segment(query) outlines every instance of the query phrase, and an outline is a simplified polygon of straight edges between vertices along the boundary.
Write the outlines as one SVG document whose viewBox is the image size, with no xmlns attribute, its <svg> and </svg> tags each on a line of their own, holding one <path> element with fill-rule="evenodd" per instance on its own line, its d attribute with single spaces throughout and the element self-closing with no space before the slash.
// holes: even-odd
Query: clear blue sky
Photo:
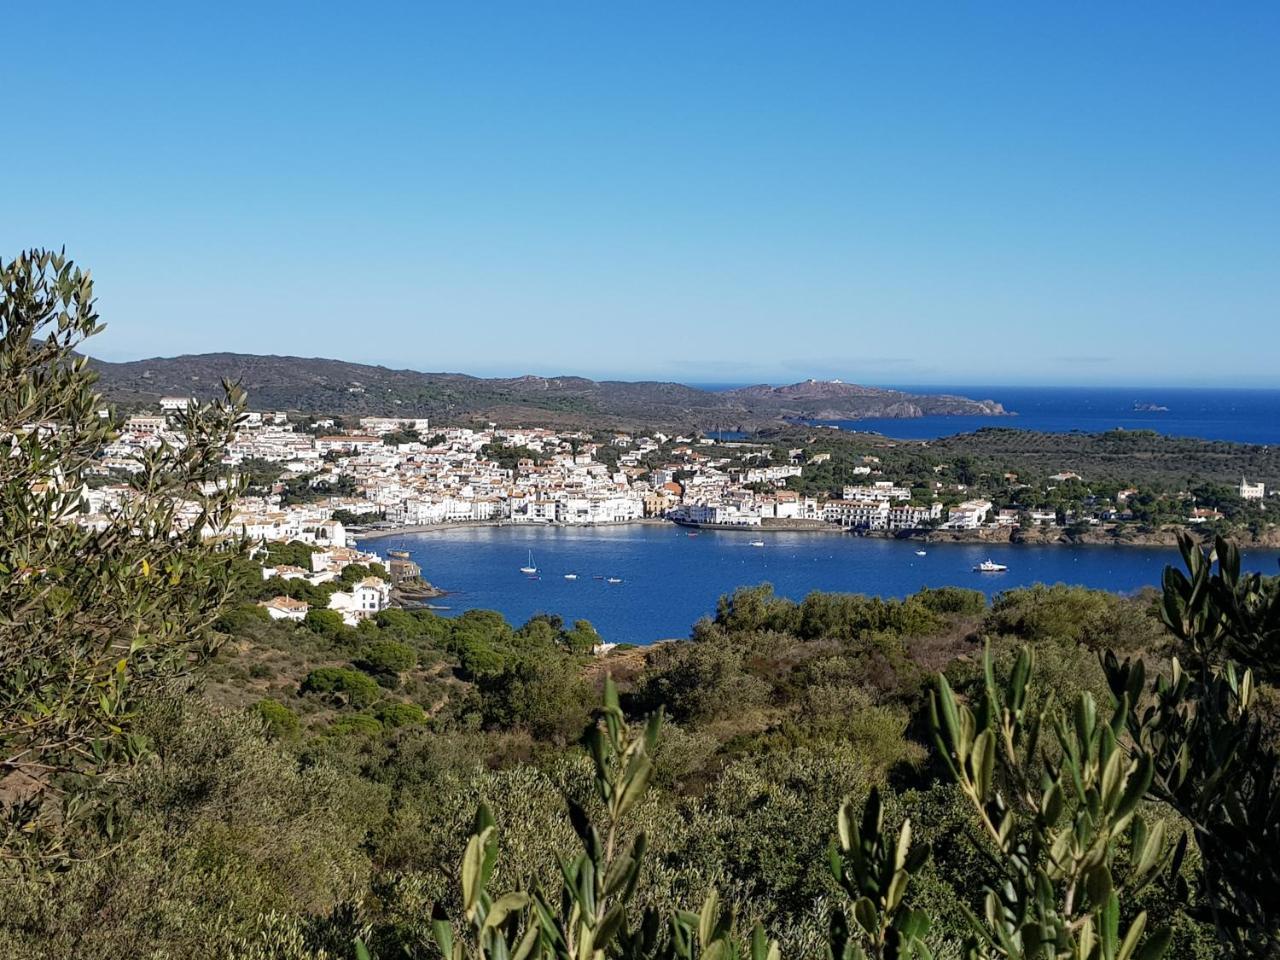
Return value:
<svg viewBox="0 0 1280 960">
<path fill-rule="evenodd" d="M 8 119 L 0 166 L 0 255 L 34 244 L 62 246 L 94 271 L 108 328 L 91 351 L 110 360 L 220 350 L 328 356 L 421 369 L 738 381 L 839 377 L 875 383 L 1280 384 L 1280 3 L 727 3 L 31 4 L 11 18 L 0 68 Z"/>
</svg>

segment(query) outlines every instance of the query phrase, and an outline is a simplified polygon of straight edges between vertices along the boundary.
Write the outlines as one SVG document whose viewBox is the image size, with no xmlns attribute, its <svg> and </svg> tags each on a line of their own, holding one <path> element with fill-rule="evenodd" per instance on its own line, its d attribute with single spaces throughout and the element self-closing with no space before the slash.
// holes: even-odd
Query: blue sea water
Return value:
<svg viewBox="0 0 1280 960">
<path fill-rule="evenodd" d="M 1256 444 L 1280 444 L 1280 389 L 1203 389 L 1135 387 L 1130 388 L 952 387 L 903 387 L 916 393 L 946 393 L 999 401 L 1017 417 L 933 416 L 911 419 L 869 419 L 849 421 L 823 421 L 845 429 L 877 432 L 900 439 L 934 439 L 988 427 L 1003 427 L 1055 433 L 1078 431 L 1093 433 L 1117 429 L 1150 430 L 1167 435 Z M 1166 411 L 1135 411 L 1135 403 L 1167 407 Z"/>
<path fill-rule="evenodd" d="M 929 544 L 925 558 L 916 556 L 918 544 L 829 533 L 748 533 L 705 530 L 693 537 L 671 524 L 601 528 L 453 528 L 374 539 L 363 545 L 376 551 L 406 549 L 422 567 L 426 578 L 450 593 L 434 603 L 450 607 L 453 614 L 469 608 L 496 609 L 517 625 L 540 611 L 590 620 L 607 640 L 642 644 L 686 635 L 697 618 L 714 612 L 717 598 L 739 586 L 771 582 L 779 594 L 799 599 L 812 590 L 853 592 L 899 598 L 927 586 L 959 585 L 990 594 L 1039 582 L 1076 584 L 1125 593 L 1158 583 L 1164 566 L 1178 561 L 1176 550 L 1155 548 Z M 1280 561 L 1280 550 L 1246 553 L 1245 566 L 1274 574 Z M 971 568 L 988 557 L 1009 566 L 1007 573 L 979 574 Z M 532 580 L 519 572 L 531 549 L 541 577 Z M 758 535 L 767 542 L 761 549 L 749 545 Z M 618 577 L 617 585 L 594 577 Z M 564 580 L 564 573 L 578 573 L 577 580 Z"/>
</svg>

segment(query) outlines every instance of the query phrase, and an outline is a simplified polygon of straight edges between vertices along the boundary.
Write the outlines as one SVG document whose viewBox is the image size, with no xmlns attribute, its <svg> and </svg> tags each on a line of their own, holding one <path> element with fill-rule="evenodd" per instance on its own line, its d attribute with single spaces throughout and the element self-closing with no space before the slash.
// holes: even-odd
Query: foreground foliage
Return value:
<svg viewBox="0 0 1280 960">
<path fill-rule="evenodd" d="M 233 485 L 210 486 L 237 418 L 239 397 L 189 412 L 183 417 L 184 446 L 160 445 L 151 451 L 129 483 L 134 495 L 110 507 L 99 527 L 79 526 L 74 518 L 86 508 L 81 477 L 113 431 L 112 418 L 99 416 L 100 402 L 78 345 L 99 329 L 91 279 L 60 254 L 36 250 L 0 267 L 0 571 L 0 860 L 21 867 L 75 857 L 65 826 L 85 818 L 113 836 L 119 821 L 109 788 L 147 749 L 134 728 L 140 706 L 149 695 L 166 687 L 217 639 L 208 628 L 228 595 L 234 545 L 204 543 L 203 530 L 224 527 L 236 491 Z"/>
</svg>

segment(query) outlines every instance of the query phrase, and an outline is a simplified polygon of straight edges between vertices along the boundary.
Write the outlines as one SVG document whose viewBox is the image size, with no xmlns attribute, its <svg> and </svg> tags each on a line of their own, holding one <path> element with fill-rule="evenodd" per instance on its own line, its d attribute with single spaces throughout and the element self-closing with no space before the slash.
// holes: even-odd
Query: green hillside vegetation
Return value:
<svg viewBox="0 0 1280 960">
<path fill-rule="evenodd" d="M 256 409 L 293 410 L 304 414 L 426 416 L 455 423 L 492 421 L 576 427 L 662 428 L 679 431 L 773 424 L 789 417 L 851 417 L 1000 412 L 997 404 L 952 396 L 909 394 L 894 390 L 835 383 L 804 383 L 780 388 L 758 387 L 724 391 L 709 391 L 674 383 L 595 381 L 579 377 L 520 377 L 485 379 L 454 373 L 427 373 L 325 359 L 219 353 L 114 363 L 92 360 L 105 396 L 127 408 L 144 408 L 166 395 L 193 396 L 205 401 L 216 397 L 223 379 L 241 383 Z"/>
<path fill-rule="evenodd" d="M 1280 674 L 1280 581 L 1243 571 L 1233 545 L 1182 543 L 1184 569 L 1168 571 L 1161 591 L 1129 598 L 1057 585 L 1008 592 L 989 604 L 972 590 L 927 590 L 902 601 L 823 593 L 792 601 L 761 585 L 736 590 L 684 640 L 592 657 L 594 629 L 544 615 L 516 627 L 494 612 L 386 611 L 352 629 L 321 608 L 297 624 L 263 618 L 262 594 L 300 581 L 263 581 L 261 563 L 307 559 L 297 544 L 251 558 L 248 543 L 203 537 L 174 507 L 193 502 L 216 527 L 237 491 L 210 483 L 242 405 L 238 394 L 186 414 L 187 445 L 158 450 L 134 484 L 137 495 L 105 531 L 79 527 L 78 473 L 110 434 L 78 345 L 98 328 L 90 281 L 59 256 L 37 253 L 0 266 L 0 432 L 14 452 L 0 461 L 0 957 L 233 958 L 441 957 L 525 960 L 1005 957 L 1105 960 L 1275 956 L 1280 947 Z"/>
</svg>

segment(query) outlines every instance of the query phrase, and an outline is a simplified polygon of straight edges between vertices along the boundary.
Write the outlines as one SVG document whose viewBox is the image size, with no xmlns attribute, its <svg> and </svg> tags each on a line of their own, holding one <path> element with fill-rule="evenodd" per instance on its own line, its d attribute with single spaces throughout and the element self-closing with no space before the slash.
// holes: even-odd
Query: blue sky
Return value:
<svg viewBox="0 0 1280 960">
<path fill-rule="evenodd" d="M 95 273 L 107 329 L 90 351 L 110 360 L 220 350 L 326 356 L 421 369 L 741 381 L 836 377 L 874 383 L 1280 384 L 1280 4 L 738 3 L 41 4 L 28 7 L 0 65 L 9 123 L 0 163 L 0 256 L 29 245 L 60 245 Z"/>
</svg>

